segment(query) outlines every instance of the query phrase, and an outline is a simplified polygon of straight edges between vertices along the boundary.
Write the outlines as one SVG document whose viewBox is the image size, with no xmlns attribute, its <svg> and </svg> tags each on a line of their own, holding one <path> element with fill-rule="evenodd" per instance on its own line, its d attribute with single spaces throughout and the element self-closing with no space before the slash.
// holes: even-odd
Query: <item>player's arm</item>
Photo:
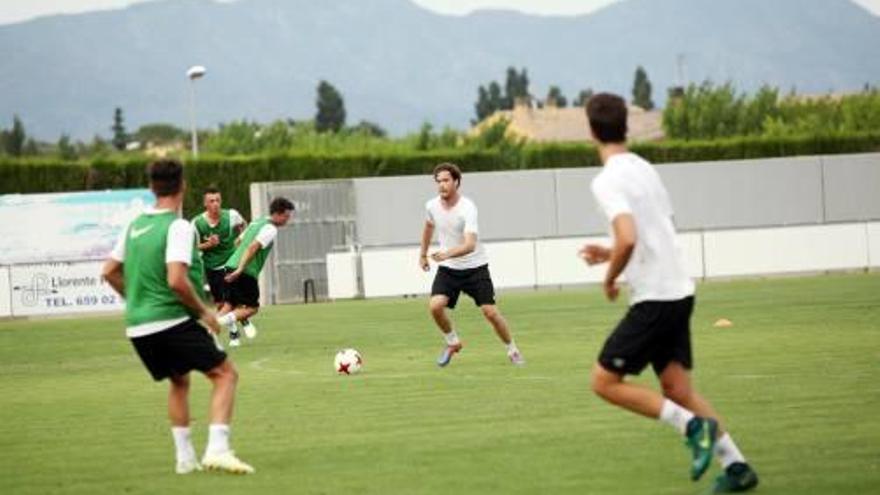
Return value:
<svg viewBox="0 0 880 495">
<path fill-rule="evenodd" d="M 593 265 L 607 262 L 611 257 L 611 249 L 607 248 L 607 247 L 595 244 L 585 244 L 578 252 L 579 256 L 589 265 Z"/>
<path fill-rule="evenodd" d="M 243 273 L 247 266 L 257 253 L 262 247 L 259 241 L 254 240 L 247 248 L 240 258 L 238 266 L 234 271 L 227 274 L 225 278 L 226 282 L 233 282 Z"/>
<path fill-rule="evenodd" d="M 628 213 L 616 215 L 612 222 L 612 227 L 614 234 L 614 243 L 610 251 L 610 262 L 604 282 L 604 288 L 607 298 L 612 301 L 617 298 L 619 290 L 616 284 L 616 280 L 623 271 L 628 263 L 634 250 L 637 238 L 637 234 L 635 221 L 632 215 Z"/>
<path fill-rule="evenodd" d="M 464 239 L 463 243 L 444 252 L 437 252 L 432 255 L 432 259 L 438 262 L 443 261 L 447 259 L 460 257 L 472 253 L 476 248 L 477 238 L 477 234 L 472 232 L 464 232 Z"/>
<path fill-rule="evenodd" d="M 190 223 L 180 220 L 172 223 L 167 234 L 165 255 L 166 281 L 169 287 L 175 294 L 180 302 L 192 311 L 213 333 L 219 333 L 220 329 L 214 310 L 205 304 L 197 293 L 188 276 L 189 266 L 193 257 L 193 252 L 196 236 L 196 231 Z"/>
<path fill-rule="evenodd" d="M 102 277 L 121 297 L 125 297 L 123 266 L 122 262 L 112 258 L 108 258 L 105 262 L 102 268 Z"/>
<path fill-rule="evenodd" d="M 419 260 L 419 266 L 425 271 L 429 270 L 428 253 L 428 249 L 433 238 L 434 228 L 434 224 L 426 219 L 421 238 L 421 242 Z"/>
<path fill-rule="evenodd" d="M 233 209 L 230 212 L 230 214 L 233 218 L 233 225 L 232 229 L 236 236 L 236 244 L 241 243 L 238 241 L 238 237 L 242 234 L 248 225 L 244 218 L 240 213 Z"/>
<path fill-rule="evenodd" d="M 200 242 L 197 246 L 200 251 L 204 251 L 209 249 L 219 244 L 219 239 L 216 235 L 212 235 L 204 242 Z"/>
<path fill-rule="evenodd" d="M 101 276 L 121 297 L 125 297 L 123 263 L 125 256 L 125 243 L 128 232 L 128 228 L 124 228 L 120 233 L 116 242 L 102 268 Z"/>
<path fill-rule="evenodd" d="M 203 242 L 198 242 L 197 247 L 200 251 L 204 251 L 210 249 L 219 244 L 219 237 L 215 235 L 211 235 Z M 202 239 L 202 234 L 199 230 L 196 223 L 196 218 L 191 221 L 192 226 L 198 235 L 198 239 Z"/>
<path fill-rule="evenodd" d="M 226 282 L 230 283 L 239 278 L 249 264 L 260 250 L 269 246 L 276 239 L 278 231 L 277 227 L 271 224 L 267 224 L 261 227 L 261 228 L 252 242 L 247 247 L 240 258 L 239 263 L 236 269 L 225 277 Z"/>
<path fill-rule="evenodd" d="M 193 311 L 209 328 L 213 333 L 217 334 L 221 331 L 213 309 L 206 305 L 197 294 L 188 276 L 189 267 L 186 263 L 178 261 L 166 262 L 167 272 L 167 283 L 171 289 L 182 303 Z"/>
</svg>

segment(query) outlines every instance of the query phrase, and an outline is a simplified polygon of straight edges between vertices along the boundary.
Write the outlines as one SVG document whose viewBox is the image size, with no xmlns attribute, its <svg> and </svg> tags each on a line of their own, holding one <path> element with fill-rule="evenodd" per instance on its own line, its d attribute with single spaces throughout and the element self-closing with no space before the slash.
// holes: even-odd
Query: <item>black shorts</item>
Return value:
<svg viewBox="0 0 880 495">
<path fill-rule="evenodd" d="M 452 269 L 444 266 L 440 266 L 433 282 L 431 295 L 444 295 L 448 297 L 448 302 L 447 306 L 451 309 L 455 308 L 460 293 L 463 292 L 472 298 L 477 306 L 490 305 L 495 305 L 494 288 L 487 264 L 471 269 Z"/>
<path fill-rule="evenodd" d="M 227 300 L 233 307 L 243 306 L 255 308 L 259 307 L 259 302 L 260 296 L 259 287 L 257 279 L 243 272 L 238 278 L 228 285 Z"/>
<path fill-rule="evenodd" d="M 228 273 L 227 268 L 221 268 L 217 269 L 206 269 L 206 276 L 210 290 L 211 296 L 215 303 L 220 303 L 228 300 L 228 288 L 224 278 Z"/>
<path fill-rule="evenodd" d="M 670 362 L 678 362 L 688 369 L 692 368 L 692 355 L 690 337 L 690 319 L 694 305 L 694 297 L 690 296 L 683 299 L 672 301 L 645 301 L 633 305 L 619 324 L 607 339 L 599 355 L 599 363 L 608 371 L 619 374 L 639 374 L 650 362 L 656 374 L 660 374 Z"/>
<path fill-rule="evenodd" d="M 170 376 L 182 376 L 195 369 L 199 371 L 206 372 L 220 365 L 226 358 L 226 353 L 218 348 L 216 342 L 206 329 L 192 318 L 182 323 L 157 333 L 130 339 L 143 363 L 150 373 L 155 381 L 159 381 Z"/>
</svg>

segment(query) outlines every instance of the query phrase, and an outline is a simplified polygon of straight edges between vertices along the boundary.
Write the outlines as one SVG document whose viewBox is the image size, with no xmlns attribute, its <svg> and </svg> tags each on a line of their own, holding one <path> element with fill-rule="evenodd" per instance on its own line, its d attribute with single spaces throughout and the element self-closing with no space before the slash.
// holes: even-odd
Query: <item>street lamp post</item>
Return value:
<svg viewBox="0 0 880 495">
<path fill-rule="evenodd" d="M 196 65 L 189 68 L 186 73 L 187 77 L 190 81 L 190 109 L 191 131 L 191 141 L 193 158 L 198 158 L 198 144 L 196 118 L 195 87 L 195 80 L 205 76 L 206 70 L 204 66 Z"/>
</svg>

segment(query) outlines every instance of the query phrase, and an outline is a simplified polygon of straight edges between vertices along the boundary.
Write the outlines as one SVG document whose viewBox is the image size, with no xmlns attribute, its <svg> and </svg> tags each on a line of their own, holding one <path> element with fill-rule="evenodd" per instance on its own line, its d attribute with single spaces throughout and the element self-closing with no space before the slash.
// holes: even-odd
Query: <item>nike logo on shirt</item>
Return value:
<svg viewBox="0 0 880 495">
<path fill-rule="evenodd" d="M 132 229 L 130 234 L 130 238 L 134 239 L 139 237 L 145 234 L 153 228 L 153 225 L 149 225 L 145 227 L 140 229 Z"/>
</svg>

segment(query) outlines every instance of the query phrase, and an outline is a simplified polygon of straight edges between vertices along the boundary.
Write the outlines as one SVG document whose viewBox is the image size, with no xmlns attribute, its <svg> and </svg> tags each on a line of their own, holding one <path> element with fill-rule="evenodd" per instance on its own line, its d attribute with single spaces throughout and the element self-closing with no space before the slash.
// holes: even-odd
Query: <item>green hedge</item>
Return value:
<svg viewBox="0 0 880 495">
<path fill-rule="evenodd" d="M 319 154 L 292 153 L 288 154 L 232 157 L 220 156 L 204 156 L 187 164 L 186 173 L 189 189 L 185 206 L 186 212 L 195 213 L 201 209 L 201 191 L 210 184 L 217 185 L 224 193 L 224 203 L 249 214 L 249 185 L 254 182 L 424 174 L 429 173 L 438 162 L 449 161 L 460 164 L 466 172 L 481 171 L 599 166 L 599 160 L 595 147 L 586 143 L 529 145 L 501 150 L 454 149 L 380 154 L 331 153 Z M 880 133 L 774 138 L 750 137 L 708 141 L 670 141 L 633 143 L 632 149 L 654 163 L 689 162 L 769 157 L 870 152 L 880 151 Z M 89 162 L 73 162 L 41 158 L 21 159 L 0 158 L 0 194 L 136 188 L 146 187 L 145 168 L 150 158 L 142 157 L 98 159 Z"/>
</svg>

